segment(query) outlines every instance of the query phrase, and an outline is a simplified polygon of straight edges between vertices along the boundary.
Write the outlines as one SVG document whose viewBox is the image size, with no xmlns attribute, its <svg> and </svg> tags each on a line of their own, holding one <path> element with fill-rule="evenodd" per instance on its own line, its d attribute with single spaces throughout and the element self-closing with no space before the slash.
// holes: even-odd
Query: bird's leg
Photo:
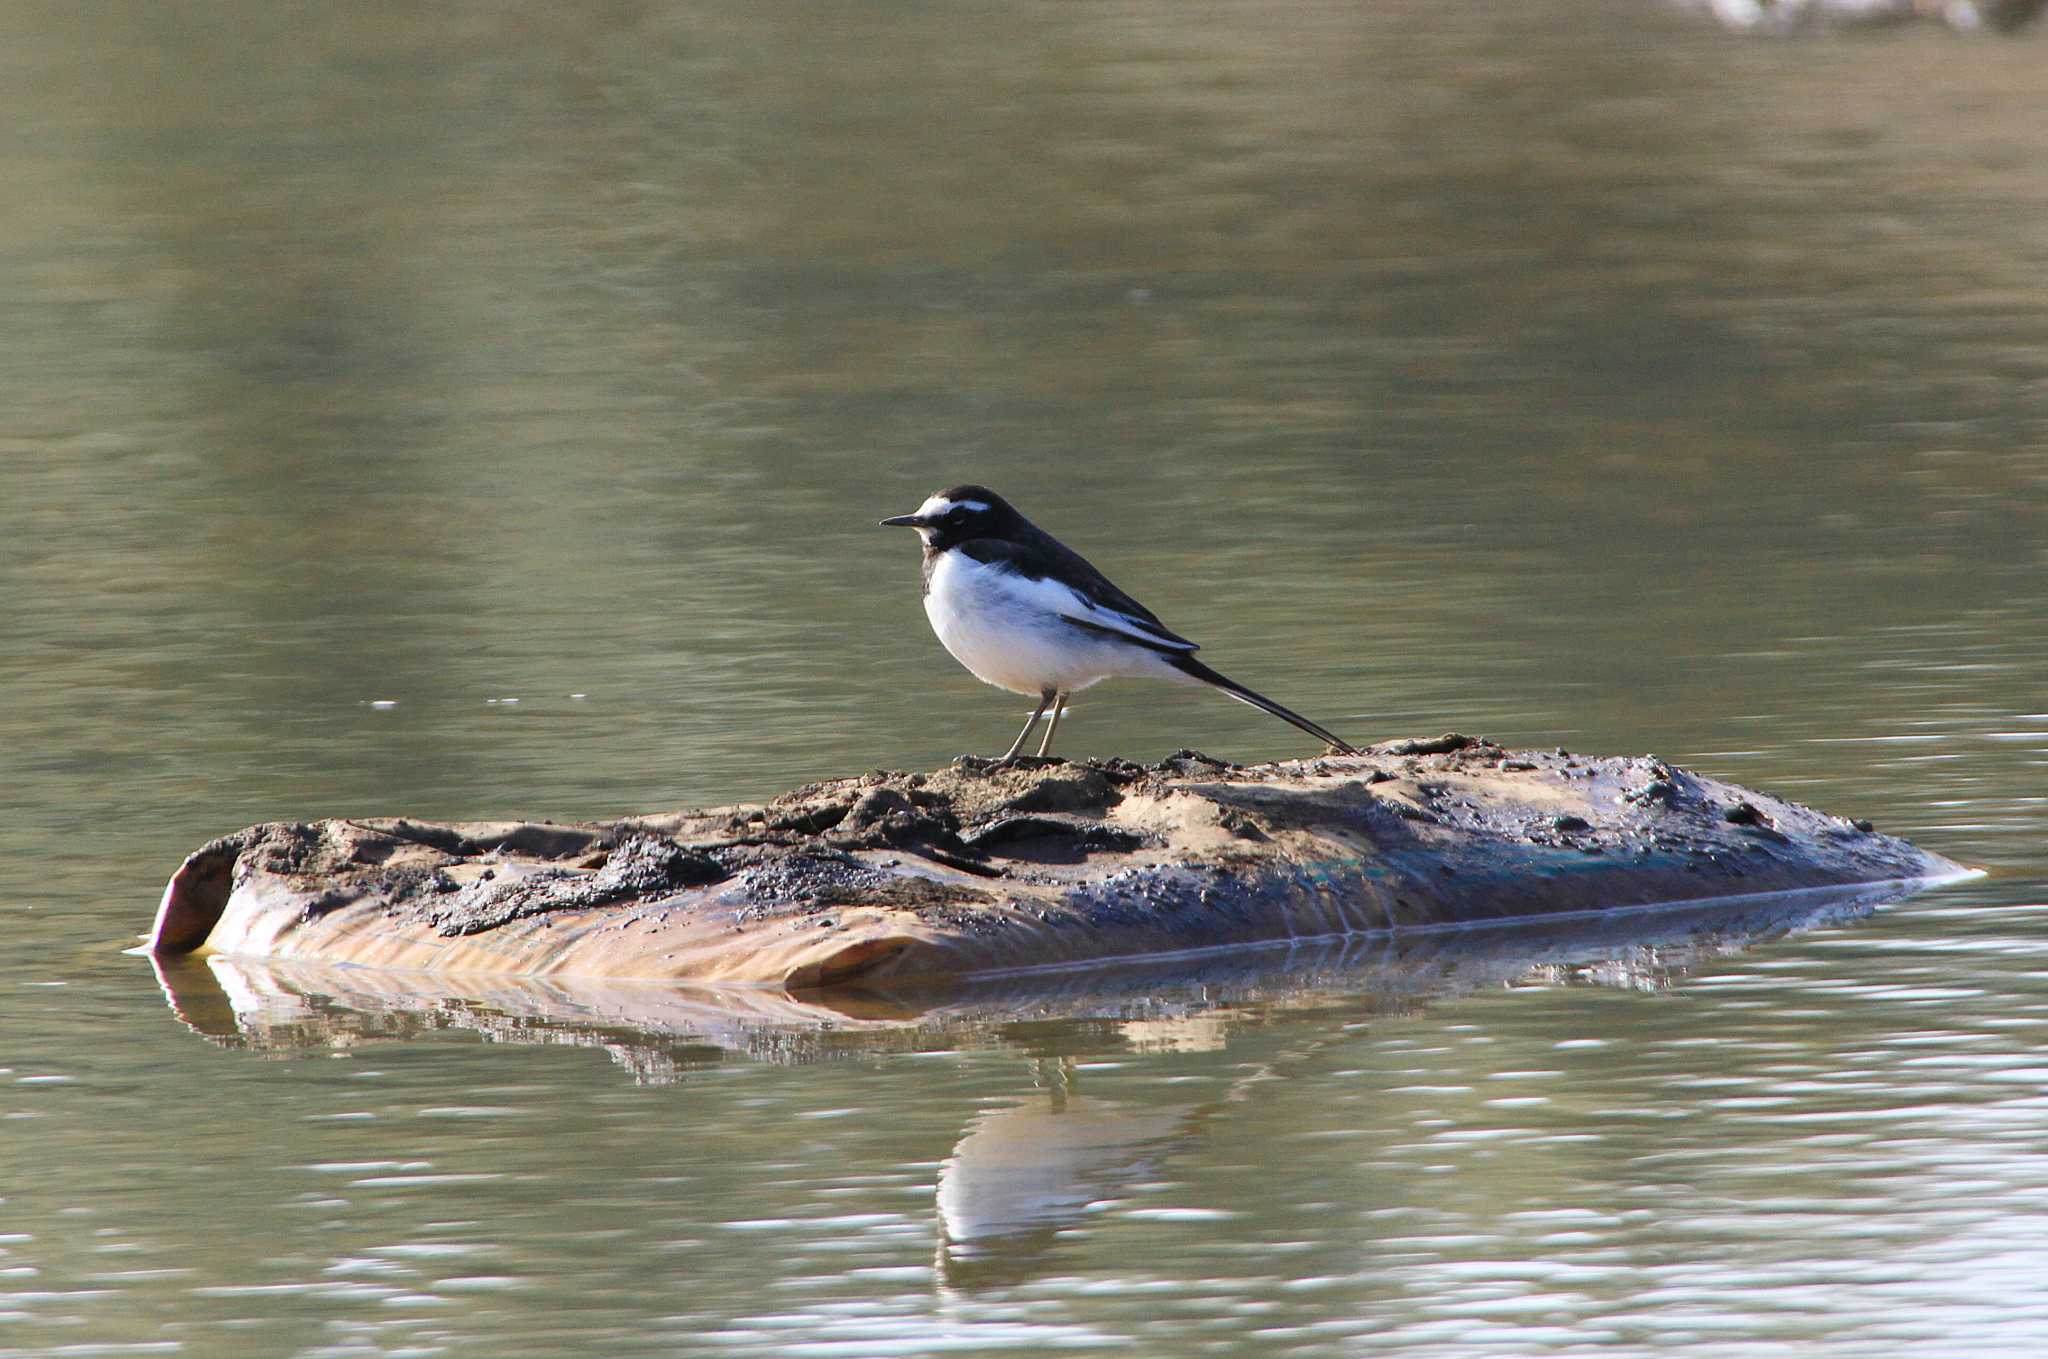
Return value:
<svg viewBox="0 0 2048 1359">
<path fill-rule="evenodd" d="M 1043 692 L 1039 705 L 1004 755 L 999 758 L 999 762 L 1014 758 L 1020 750 L 1033 726 L 1037 723 L 1056 696 L 1052 690 Z"/>
<path fill-rule="evenodd" d="M 1067 694 L 1054 695 L 1052 713 L 1047 729 L 1037 753 L 1040 758 L 1047 754 L 1066 704 Z"/>
</svg>

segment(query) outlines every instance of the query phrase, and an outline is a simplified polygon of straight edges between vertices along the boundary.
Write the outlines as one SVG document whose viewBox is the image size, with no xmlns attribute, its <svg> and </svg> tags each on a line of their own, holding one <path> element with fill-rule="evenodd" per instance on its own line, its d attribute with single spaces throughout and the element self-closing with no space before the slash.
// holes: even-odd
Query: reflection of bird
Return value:
<svg viewBox="0 0 2048 1359">
<path fill-rule="evenodd" d="M 1189 1111 L 1183 1108 L 1142 1109 L 1119 1102 L 1057 1093 L 984 1111 L 970 1123 L 938 1172 L 936 1203 L 941 1231 L 941 1264 L 949 1274 L 1009 1274 L 1052 1249 L 1059 1230 L 1074 1224 L 1095 1200 L 1119 1195 L 1127 1185 L 1153 1176 L 1160 1163 L 1189 1137 Z"/>
<path fill-rule="evenodd" d="M 965 1287 L 1022 1282 L 1042 1270 L 1062 1231 L 1080 1221 L 1095 1203 L 1122 1196 L 1133 1184 L 1157 1178 L 1164 1163 L 1200 1142 L 1211 1122 L 1232 1106 L 1256 1098 L 1262 1085 L 1291 1078 L 1295 1069 L 1345 1037 L 1320 1036 L 1243 1070 L 1218 1097 L 1197 1105 L 1142 1106 L 1080 1094 L 1071 1057 L 1037 1060 L 1033 1080 L 1046 1093 L 986 1110 L 970 1122 L 939 1170 L 936 1195 L 940 1234 L 938 1265 L 947 1285 Z M 1226 1026 L 1218 1024 L 1204 1039 L 1220 1037 Z"/>
<path fill-rule="evenodd" d="M 1076 1094 L 1071 1060 L 1062 1058 L 1037 1061 L 1035 1083 L 1045 1088 L 1027 1098 L 983 1110 L 967 1127 L 938 1171 L 936 1196 L 940 1241 L 937 1260 L 943 1280 L 956 1288 L 1022 1282 L 1041 1272 L 1062 1231 L 1076 1224 L 1096 1201 L 1120 1196 L 1130 1184 L 1154 1177 L 1160 1165 L 1196 1133 L 1207 1110 L 1183 1106 L 1148 1108 Z"/>
<path fill-rule="evenodd" d="M 1038 707 L 1003 758 L 1015 757 L 1034 724 L 1051 708 L 1052 715 L 1038 753 L 1048 751 L 1069 695 L 1118 675 L 1207 683 L 1239 701 L 1275 715 L 1347 754 L 1356 749 L 1318 724 L 1220 674 L 1193 657 L 1198 645 L 1167 629 L 1153 613 L 1117 587 L 1077 553 L 1031 523 L 994 492 L 977 485 L 960 485 L 932 495 L 914 513 L 881 520 L 882 525 L 915 527 L 924 545 L 924 604 L 932 627 L 946 649 L 979 679 L 998 688 L 1038 698 Z"/>
</svg>

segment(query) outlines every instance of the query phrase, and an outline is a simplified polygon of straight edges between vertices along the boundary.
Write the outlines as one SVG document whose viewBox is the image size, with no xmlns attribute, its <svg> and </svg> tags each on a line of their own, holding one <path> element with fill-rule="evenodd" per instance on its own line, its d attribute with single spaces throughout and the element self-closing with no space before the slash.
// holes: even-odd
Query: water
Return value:
<svg viewBox="0 0 2048 1359">
<path fill-rule="evenodd" d="M 1642 3 L 1449 4 L 518 8 L 13 7 L 0 17 L 0 260 L 0 694 L 0 1124 L 0 1354 L 563 1354 L 2021 1354 L 2048 1348 L 2048 893 L 2048 124 L 2042 36 L 1746 42 Z M 1242 679 L 1356 739 L 1463 729 L 1512 743 L 1657 754 L 1877 823 L 1992 874 L 1856 919 L 1824 916 L 1754 938 L 1606 940 L 1393 973 L 1350 965 L 1011 1009 L 738 1015 L 689 997 L 424 988 L 406 1000 L 365 979 L 246 977 L 209 997 L 123 953 L 181 854 L 249 821 L 337 814 L 587 817 L 768 796 L 800 779 L 1001 748 L 1022 713 L 951 666 L 923 628 L 911 544 L 871 523 L 970 477 L 1004 489 Z M 1300 752 L 1294 732 L 1247 708 L 1133 685 L 1090 691 L 1061 731 L 1069 752 L 1155 757 L 1183 744 L 1246 760 Z"/>
</svg>

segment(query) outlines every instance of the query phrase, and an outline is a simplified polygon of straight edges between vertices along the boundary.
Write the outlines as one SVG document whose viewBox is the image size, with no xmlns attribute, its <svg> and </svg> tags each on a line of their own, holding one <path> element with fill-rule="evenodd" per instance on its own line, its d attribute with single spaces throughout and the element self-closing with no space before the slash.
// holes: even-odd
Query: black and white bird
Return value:
<svg viewBox="0 0 2048 1359">
<path fill-rule="evenodd" d="M 1198 645 L 1166 628 L 1154 613 L 1117 587 L 1085 559 L 1025 518 L 1000 496 L 981 485 L 958 485 L 930 496 L 914 513 L 883 519 L 881 525 L 916 528 L 923 542 L 924 607 L 934 632 L 950 654 L 985 684 L 1038 699 L 1038 707 L 1002 759 L 1013 758 L 1049 707 L 1052 713 L 1037 754 L 1048 752 L 1069 696 L 1106 679 L 1123 676 L 1206 683 L 1239 701 L 1272 714 L 1349 755 L 1357 750 L 1327 729 L 1228 678 L 1193 657 Z"/>
</svg>

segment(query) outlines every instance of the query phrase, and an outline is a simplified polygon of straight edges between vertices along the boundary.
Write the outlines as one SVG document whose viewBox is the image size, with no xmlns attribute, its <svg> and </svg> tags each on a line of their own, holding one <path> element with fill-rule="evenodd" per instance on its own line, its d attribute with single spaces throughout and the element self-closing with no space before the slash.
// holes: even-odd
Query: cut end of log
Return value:
<svg viewBox="0 0 2048 1359">
<path fill-rule="evenodd" d="M 231 897 L 234 869 L 243 845 L 241 836 L 232 836 L 211 842 L 188 857 L 165 886 L 147 941 L 148 952 L 164 957 L 189 953 L 204 945 Z"/>
</svg>

